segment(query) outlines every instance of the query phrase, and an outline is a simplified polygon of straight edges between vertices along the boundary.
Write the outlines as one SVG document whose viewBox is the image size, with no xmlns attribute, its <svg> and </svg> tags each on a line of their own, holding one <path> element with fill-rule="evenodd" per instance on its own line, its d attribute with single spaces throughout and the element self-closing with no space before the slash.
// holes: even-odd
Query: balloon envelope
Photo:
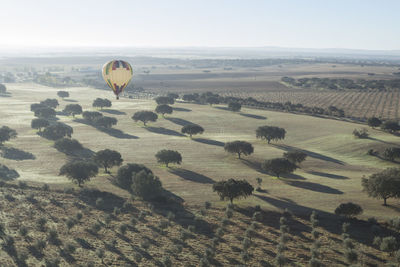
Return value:
<svg viewBox="0 0 400 267">
<path fill-rule="evenodd" d="M 123 91 L 131 80 L 133 74 L 131 65 L 127 62 L 122 60 L 112 60 L 104 64 L 102 71 L 102 75 L 105 81 L 112 90 L 117 97 L 118 100 L 119 94 L 123 92 Z"/>
</svg>

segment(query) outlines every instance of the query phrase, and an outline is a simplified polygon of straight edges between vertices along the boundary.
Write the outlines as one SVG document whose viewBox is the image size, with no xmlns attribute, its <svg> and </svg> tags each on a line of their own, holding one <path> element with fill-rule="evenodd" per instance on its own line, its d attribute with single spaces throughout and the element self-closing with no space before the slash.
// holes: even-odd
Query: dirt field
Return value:
<svg viewBox="0 0 400 267">
<path fill-rule="evenodd" d="M 332 212 L 340 202 L 352 201 L 361 205 L 364 209 L 364 217 L 377 216 L 383 218 L 393 217 L 393 211 L 400 207 L 397 200 L 389 200 L 390 207 L 382 208 L 381 201 L 368 198 L 361 190 L 360 178 L 364 175 L 368 175 L 383 168 L 396 165 L 365 154 L 369 148 L 385 147 L 399 143 L 398 137 L 370 129 L 371 139 L 355 139 L 351 134 L 354 128 L 361 128 L 361 125 L 338 121 L 284 113 L 245 109 L 240 113 L 234 113 L 216 106 L 176 103 L 174 113 L 144 127 L 130 118 L 135 111 L 144 109 L 153 110 L 156 102 L 149 100 L 121 99 L 113 102 L 112 108 L 102 113 L 119 119 L 114 131 L 105 133 L 66 116 L 57 117 L 74 128 L 73 138 L 79 140 L 84 146 L 92 151 L 108 148 L 117 150 L 122 154 L 125 163 L 142 163 L 151 168 L 160 178 L 165 188 L 179 196 L 189 203 L 201 203 L 207 200 L 220 203 L 211 186 L 214 181 L 232 178 L 246 179 L 255 185 L 255 177 L 263 178 L 263 187 L 266 191 L 241 202 L 243 205 L 256 204 L 273 209 L 289 208 L 300 213 L 309 213 L 313 208 L 322 212 Z M 30 128 L 30 122 L 34 117 L 29 108 L 30 104 L 49 98 L 56 98 L 56 89 L 34 84 L 6 84 L 12 96 L 0 98 L 0 112 L 1 124 L 17 129 L 19 136 L 5 145 L 21 150 L 22 160 L 1 158 L 2 163 L 17 170 L 21 180 L 50 183 L 56 186 L 73 186 L 63 177 L 58 176 L 58 170 L 69 158 L 52 147 L 52 142 L 38 136 L 35 130 Z M 278 179 L 267 174 L 260 170 L 259 165 L 263 160 L 281 156 L 283 152 L 292 148 L 303 149 L 309 154 L 308 158 L 294 174 Z M 113 98 L 110 92 L 87 88 L 67 88 L 71 96 L 69 101 L 58 101 L 62 104 L 56 110 L 61 110 L 64 105 L 77 101 L 86 110 L 92 110 L 91 103 L 95 97 Z M 255 138 L 255 128 L 264 125 L 275 125 L 287 129 L 286 140 L 269 145 Z M 245 140 L 251 142 L 255 148 L 254 154 L 241 160 L 223 151 L 224 141 Z M 183 156 L 183 165 L 166 168 L 157 164 L 154 156 L 157 151 L 164 148 L 178 150 Z M 127 193 L 111 185 L 108 175 L 101 173 L 87 185 L 127 196 Z M 181 126 L 188 122 L 198 123 L 205 128 L 205 133 L 191 140 L 187 137 L 180 134 Z M 29 154 L 23 152 L 33 153 L 34 160 Z"/>
</svg>

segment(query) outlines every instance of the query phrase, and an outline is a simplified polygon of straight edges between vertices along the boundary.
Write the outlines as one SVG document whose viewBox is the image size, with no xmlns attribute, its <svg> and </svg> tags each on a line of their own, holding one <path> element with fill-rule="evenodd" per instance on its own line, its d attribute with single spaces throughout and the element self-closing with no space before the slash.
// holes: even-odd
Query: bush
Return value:
<svg viewBox="0 0 400 267">
<path fill-rule="evenodd" d="M 380 244 L 380 250 L 387 252 L 393 253 L 396 249 L 397 251 L 398 246 L 396 238 L 392 236 L 387 237 L 383 238 Z"/>
<path fill-rule="evenodd" d="M 347 262 L 351 264 L 353 263 L 357 263 L 358 261 L 358 255 L 356 251 L 352 249 L 347 249 L 349 250 L 346 250 L 344 254 Z"/>
<path fill-rule="evenodd" d="M 338 206 L 335 210 L 335 214 L 338 215 L 348 217 L 353 217 L 358 215 L 362 213 L 363 211 L 363 209 L 358 205 L 351 202 L 347 202 L 349 203 L 343 203 Z"/>
<path fill-rule="evenodd" d="M 353 135 L 358 138 L 363 139 L 368 138 L 369 134 L 368 135 L 368 130 L 364 128 L 359 130 L 355 129 L 353 131 Z"/>
</svg>

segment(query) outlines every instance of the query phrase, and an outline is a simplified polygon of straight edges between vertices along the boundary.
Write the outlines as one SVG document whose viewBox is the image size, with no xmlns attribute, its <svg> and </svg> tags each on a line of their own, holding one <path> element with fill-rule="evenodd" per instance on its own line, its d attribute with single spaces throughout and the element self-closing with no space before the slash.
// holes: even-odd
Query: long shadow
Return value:
<svg viewBox="0 0 400 267">
<path fill-rule="evenodd" d="M 22 160 L 32 160 L 36 159 L 35 155 L 31 154 L 33 153 L 28 152 L 15 148 L 3 146 L 0 146 L 0 153 L 3 158 L 15 160 L 19 161 Z"/>
<path fill-rule="evenodd" d="M 104 109 L 100 111 L 102 112 L 115 115 L 126 115 L 126 113 L 118 110 L 112 109 Z"/>
<path fill-rule="evenodd" d="M 169 172 L 178 176 L 186 180 L 192 181 L 198 183 L 209 184 L 213 184 L 214 182 L 214 180 L 204 175 L 185 169 L 170 169 Z"/>
<path fill-rule="evenodd" d="M 168 117 L 169 118 L 165 118 L 165 119 L 174 123 L 181 126 L 185 126 L 190 124 L 194 124 L 191 122 L 180 118 Z"/>
<path fill-rule="evenodd" d="M 368 139 L 379 142 L 386 144 L 391 145 L 398 147 L 400 145 L 395 143 L 385 141 L 372 137 L 368 137 L 365 139 Z"/>
<path fill-rule="evenodd" d="M 0 164 L 0 180 L 5 181 L 10 181 L 15 179 L 19 177 L 20 176 L 19 174 L 16 170 L 8 168 L 8 167 L 2 164 Z"/>
<path fill-rule="evenodd" d="M 273 198 L 263 195 L 254 194 L 254 196 L 277 208 L 282 209 L 282 210 L 286 208 L 290 210 L 295 214 L 309 221 L 309 217 L 312 211 L 316 211 L 318 213 L 320 224 L 319 226 L 328 231 L 335 234 L 340 235 L 342 232 L 342 227 L 343 219 L 340 217 L 322 210 L 314 209 L 294 203 Z M 351 221 L 351 238 L 357 240 L 357 242 L 362 243 L 367 246 L 371 246 L 371 238 L 373 238 L 371 231 L 372 224 L 365 221 L 355 219 Z M 394 236 L 399 237 L 399 233 L 396 232 L 387 228 L 383 225 L 381 225 L 382 232 L 382 236 Z M 367 234 L 371 232 L 371 235 Z"/>
<path fill-rule="evenodd" d="M 138 139 L 139 137 L 125 133 L 122 131 L 118 129 L 112 128 L 97 127 L 94 125 L 83 119 L 75 119 L 72 121 L 80 123 L 90 126 L 91 126 L 102 132 L 114 137 L 122 139 Z"/>
<path fill-rule="evenodd" d="M 313 175 L 321 176 L 324 177 L 334 179 L 349 179 L 349 178 L 345 176 L 337 175 L 323 172 L 313 171 L 309 171 L 311 172 L 307 172 Z"/>
<path fill-rule="evenodd" d="M 214 107 L 214 108 L 227 111 L 232 111 L 228 108 L 226 107 L 216 107 L 218 106 Z"/>
<path fill-rule="evenodd" d="M 246 117 L 257 119 L 262 120 L 266 120 L 267 118 L 268 117 L 257 115 L 245 113 L 239 113 L 239 115 Z"/>
<path fill-rule="evenodd" d="M 286 184 L 297 187 L 313 191 L 330 194 L 343 194 L 343 192 L 337 189 L 327 186 L 316 183 L 311 182 L 297 181 L 285 181 Z"/>
<path fill-rule="evenodd" d="M 7 93 L 2 93 L 1 92 L 0 97 L 11 97 L 12 96 L 11 93 L 5 92 Z"/>
<path fill-rule="evenodd" d="M 147 127 L 143 129 L 145 129 L 153 133 L 161 134 L 165 135 L 178 136 L 184 136 L 184 135 L 176 131 L 169 129 L 167 129 L 163 127 Z"/>
<path fill-rule="evenodd" d="M 63 101 L 68 102 L 75 102 L 75 103 L 79 101 L 72 99 L 63 99 Z"/>
<path fill-rule="evenodd" d="M 98 190 L 96 189 L 92 189 L 84 188 L 77 193 L 78 198 L 88 205 L 96 209 L 102 210 L 104 211 L 111 212 L 113 211 L 114 207 L 121 207 L 125 201 L 125 199 L 112 193 Z M 101 197 L 104 201 L 103 205 L 100 207 L 96 205 L 96 200 Z"/>
<path fill-rule="evenodd" d="M 173 107 L 173 111 L 188 112 L 189 112 L 193 110 L 185 108 Z"/>
<path fill-rule="evenodd" d="M 292 173 L 288 173 L 286 174 L 281 174 L 280 176 L 283 178 L 289 179 L 300 180 L 305 180 L 307 179 L 302 176 L 297 174 Z M 272 175 L 274 175 L 273 173 Z"/>
<path fill-rule="evenodd" d="M 209 139 L 199 138 L 194 138 L 191 140 L 201 143 L 211 145 L 217 146 L 224 147 L 225 143 L 218 141 Z"/>
<path fill-rule="evenodd" d="M 288 151 L 297 150 L 307 154 L 308 156 L 319 159 L 331 162 L 342 165 L 344 165 L 344 162 L 331 157 L 327 156 L 314 152 L 311 151 L 298 148 L 287 145 L 281 144 L 270 144 L 270 145 L 286 151 Z"/>
<path fill-rule="evenodd" d="M 266 172 L 263 168 L 262 170 L 261 163 L 259 162 L 251 161 L 243 158 L 242 157 L 241 162 L 250 168 L 254 169 L 255 170 L 260 173 L 264 174 L 268 174 L 268 172 Z"/>
<path fill-rule="evenodd" d="M 58 150 L 58 151 L 63 153 L 70 157 L 71 160 L 78 159 L 91 159 L 95 153 L 95 152 L 87 148 L 82 147 L 84 148 L 81 149 L 69 151 L 63 150 Z"/>
</svg>

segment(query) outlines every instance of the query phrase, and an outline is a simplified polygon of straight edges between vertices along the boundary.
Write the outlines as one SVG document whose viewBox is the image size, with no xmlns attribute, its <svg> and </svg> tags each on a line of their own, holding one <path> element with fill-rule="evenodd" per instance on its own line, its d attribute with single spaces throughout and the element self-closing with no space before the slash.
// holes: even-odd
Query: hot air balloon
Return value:
<svg viewBox="0 0 400 267">
<path fill-rule="evenodd" d="M 119 99 L 119 94 L 123 92 L 123 91 L 131 80 L 133 74 L 131 65 L 127 62 L 122 60 L 112 60 L 104 64 L 102 71 L 102 75 L 105 81 L 108 85 L 113 91 L 117 99 Z"/>
</svg>

